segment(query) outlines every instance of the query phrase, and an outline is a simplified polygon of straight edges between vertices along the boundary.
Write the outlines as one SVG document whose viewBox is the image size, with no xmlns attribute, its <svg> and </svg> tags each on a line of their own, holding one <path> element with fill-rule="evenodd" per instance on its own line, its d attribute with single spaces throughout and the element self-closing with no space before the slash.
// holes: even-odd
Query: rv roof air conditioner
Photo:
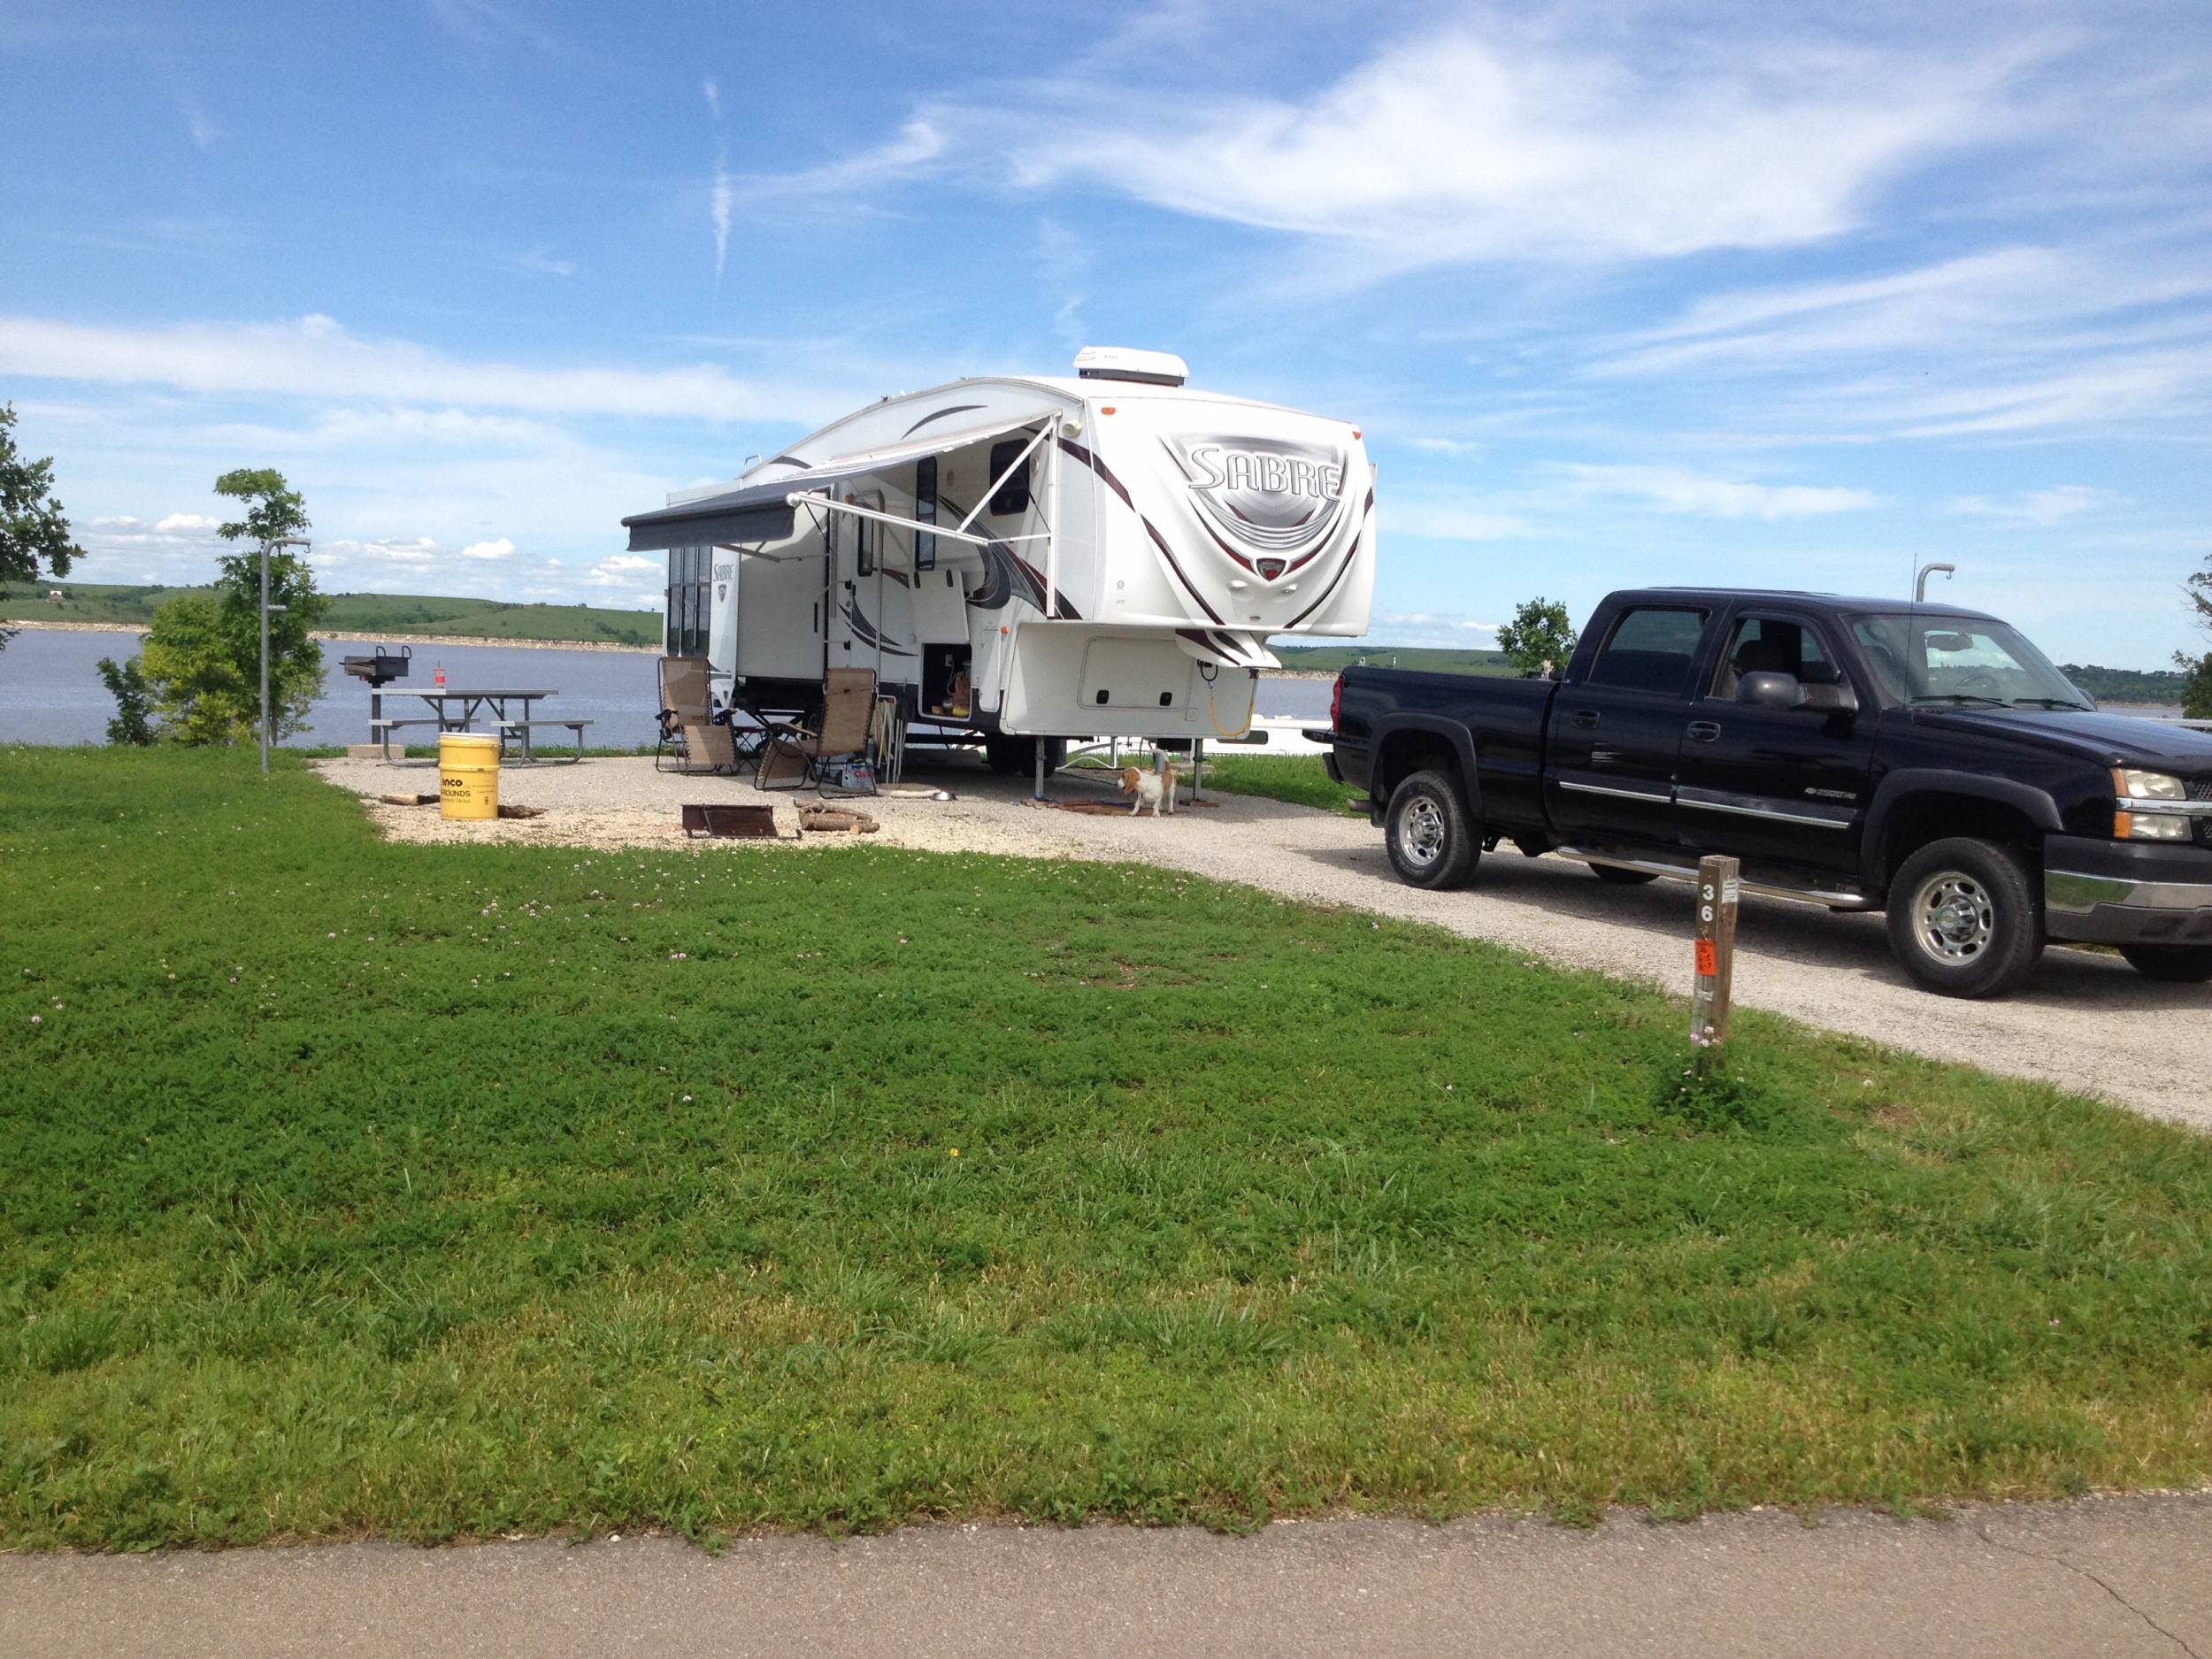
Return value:
<svg viewBox="0 0 2212 1659">
<path fill-rule="evenodd" d="M 1187 379 L 1187 365 L 1180 357 L 1171 353 L 1126 348 L 1087 346 L 1079 349 L 1073 365 L 1080 378 L 1135 382 L 1180 388 Z"/>
</svg>

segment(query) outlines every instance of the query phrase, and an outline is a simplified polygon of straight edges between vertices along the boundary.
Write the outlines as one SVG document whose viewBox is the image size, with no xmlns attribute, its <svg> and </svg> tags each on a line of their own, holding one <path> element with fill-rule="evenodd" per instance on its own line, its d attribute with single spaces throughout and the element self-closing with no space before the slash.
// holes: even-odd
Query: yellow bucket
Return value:
<svg viewBox="0 0 2212 1659">
<path fill-rule="evenodd" d="M 498 817 L 498 769 L 500 745 L 496 738 L 487 735 L 448 733 L 439 738 L 439 763 L 442 817 L 447 819 L 493 819 Z"/>
</svg>

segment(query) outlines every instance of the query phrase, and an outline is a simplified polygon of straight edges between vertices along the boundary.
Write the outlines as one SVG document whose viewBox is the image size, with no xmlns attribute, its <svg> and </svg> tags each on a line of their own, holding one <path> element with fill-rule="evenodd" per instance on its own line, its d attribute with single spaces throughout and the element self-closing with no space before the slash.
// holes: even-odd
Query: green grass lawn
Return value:
<svg viewBox="0 0 2212 1659">
<path fill-rule="evenodd" d="M 1755 1105 L 1738 1127 L 1705 1131 L 1652 1104 L 1682 1045 L 1680 1008 L 1649 992 L 1431 932 L 1146 869 L 853 849 L 650 852 L 380 845 L 353 803 L 289 760 L 264 785 L 249 754 L 0 749 L 0 1548 L 605 1528 L 871 1527 L 928 1516 L 1118 1517 L 1235 1525 L 1291 1511 L 1533 1507 L 1574 1519 L 1625 1502 L 1674 1514 L 1751 1502 L 1891 1502 L 2204 1483 L 2212 1455 L 2212 1142 L 2078 1100 L 1739 1014 L 1738 1064 Z"/>
<path fill-rule="evenodd" d="M 1356 818 L 1366 817 L 1364 806 L 1354 804 L 1356 793 L 1347 786 L 1331 781 L 1318 756 L 1272 756 L 1231 754 L 1217 757 L 1210 753 L 1205 759 L 1203 783 L 1205 788 L 1258 795 Z"/>
</svg>

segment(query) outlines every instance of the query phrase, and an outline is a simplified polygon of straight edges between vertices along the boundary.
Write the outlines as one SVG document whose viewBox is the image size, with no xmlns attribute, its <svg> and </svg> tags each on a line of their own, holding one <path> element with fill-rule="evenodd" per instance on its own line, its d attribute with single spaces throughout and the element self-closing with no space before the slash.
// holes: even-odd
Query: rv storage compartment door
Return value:
<svg viewBox="0 0 2212 1659">
<path fill-rule="evenodd" d="M 718 557 L 738 557 L 736 672 L 741 678 L 821 680 L 823 671 L 823 608 L 824 565 L 821 557 L 777 558 L 733 555 L 725 550 Z"/>
<path fill-rule="evenodd" d="M 1187 698 L 1190 664 L 1183 653 L 1156 638 L 1125 639 L 1105 637 L 1090 640 L 1084 652 L 1079 701 L 1083 708 L 1179 710 Z"/>
</svg>

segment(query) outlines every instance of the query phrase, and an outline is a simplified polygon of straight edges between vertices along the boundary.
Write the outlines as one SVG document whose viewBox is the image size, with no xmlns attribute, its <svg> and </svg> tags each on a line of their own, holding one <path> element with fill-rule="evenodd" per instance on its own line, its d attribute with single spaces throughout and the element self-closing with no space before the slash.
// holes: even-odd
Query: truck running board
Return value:
<svg viewBox="0 0 2212 1659">
<path fill-rule="evenodd" d="M 1764 896 L 1819 906 L 1830 910 L 1860 911 L 1879 910 L 1879 905 L 1855 889 L 1825 890 L 1784 887 L 1745 879 L 1740 883 L 1743 890 Z M 1696 866 L 1678 864 L 1661 860 L 1623 856 L 1562 845 L 1555 849 L 1563 857 L 1593 864 L 1601 864 L 1630 870 L 1671 880 L 1694 883 L 1698 873 Z"/>
</svg>

